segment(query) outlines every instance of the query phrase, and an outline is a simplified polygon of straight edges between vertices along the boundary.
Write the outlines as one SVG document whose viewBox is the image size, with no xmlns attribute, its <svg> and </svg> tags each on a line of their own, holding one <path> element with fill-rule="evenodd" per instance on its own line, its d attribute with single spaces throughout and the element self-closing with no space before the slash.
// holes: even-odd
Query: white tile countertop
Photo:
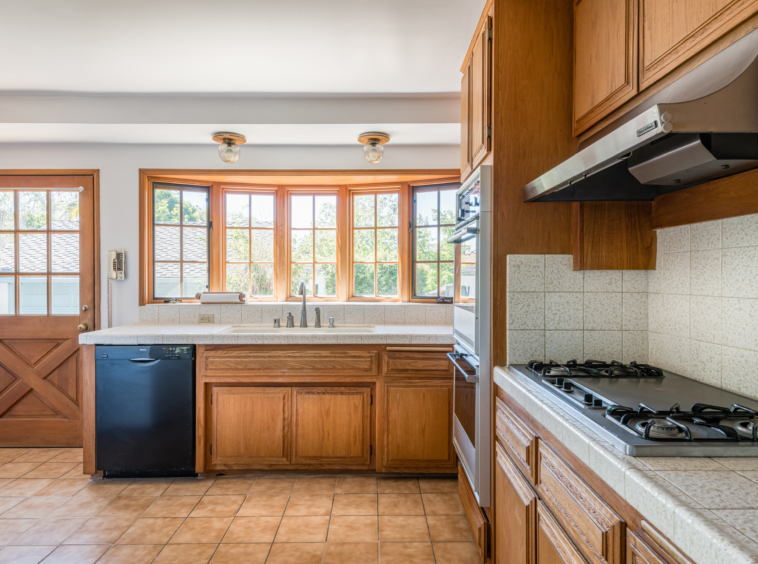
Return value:
<svg viewBox="0 0 758 564">
<path fill-rule="evenodd" d="M 179 344 L 345 344 L 439 344 L 450 345 L 455 344 L 451 325 L 393 325 L 353 326 L 343 325 L 339 327 L 350 327 L 352 331 L 348 333 L 332 331 L 325 327 L 318 329 L 312 327 L 283 329 L 277 333 L 226 333 L 231 329 L 244 326 L 236 324 L 181 324 L 138 323 L 119 327 L 81 334 L 78 339 L 80 344 L 126 345 Z"/>
<path fill-rule="evenodd" d="M 494 374 L 495 383 L 507 393 L 641 514 L 698 564 L 758 564 L 758 458 L 665 458 L 628 456 L 583 425 L 525 377 L 514 370 L 497 367 Z"/>
</svg>

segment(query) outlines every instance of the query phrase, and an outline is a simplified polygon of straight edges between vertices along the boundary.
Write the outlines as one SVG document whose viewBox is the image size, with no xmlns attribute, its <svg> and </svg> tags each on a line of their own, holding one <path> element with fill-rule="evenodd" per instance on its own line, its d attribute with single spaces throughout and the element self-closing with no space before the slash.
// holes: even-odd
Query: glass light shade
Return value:
<svg viewBox="0 0 758 564">
<path fill-rule="evenodd" d="M 366 160 L 370 163 L 374 164 L 378 163 L 382 160 L 384 151 L 384 147 L 377 142 L 372 142 L 364 145 L 364 156 Z"/>
<path fill-rule="evenodd" d="M 222 161 L 229 163 L 235 163 L 239 159 L 240 153 L 240 146 L 235 143 L 230 142 L 226 142 L 219 145 L 219 155 Z"/>
</svg>

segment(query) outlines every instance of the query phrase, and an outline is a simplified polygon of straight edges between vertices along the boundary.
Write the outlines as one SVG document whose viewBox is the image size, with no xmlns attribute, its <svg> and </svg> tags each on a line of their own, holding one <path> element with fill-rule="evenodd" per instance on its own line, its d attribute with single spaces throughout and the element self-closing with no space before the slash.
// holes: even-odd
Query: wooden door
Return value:
<svg viewBox="0 0 758 564">
<path fill-rule="evenodd" d="M 463 182 L 472 170 L 471 151 L 471 109 L 470 105 L 472 85 L 471 84 L 471 61 L 464 72 L 461 84 L 461 142 L 460 146 L 461 152 L 461 182 Z"/>
<path fill-rule="evenodd" d="M 535 544 L 537 497 L 527 481 L 522 477 L 514 463 L 498 443 L 496 447 L 495 488 L 495 552 L 495 564 L 535 564 Z"/>
<path fill-rule="evenodd" d="M 568 537 L 554 519 L 545 505 L 541 502 L 537 502 L 536 553 L 536 564 L 587 564 L 587 562 L 579 552 Z"/>
<path fill-rule="evenodd" d="M 291 387 L 213 387 L 212 399 L 211 462 L 219 465 L 286 464 L 290 462 Z"/>
<path fill-rule="evenodd" d="M 490 33 L 492 19 L 488 16 L 478 34 L 477 41 L 472 52 L 470 71 L 471 81 L 470 143 L 471 165 L 473 170 L 478 166 L 490 150 L 490 138 L 488 133 L 491 122 L 490 102 L 491 60 L 491 48 Z"/>
<path fill-rule="evenodd" d="M 623 104 L 637 93 L 637 0 L 576 0 L 574 11 L 574 107 L 574 136 L 582 132 Z"/>
<path fill-rule="evenodd" d="M 384 415 L 383 468 L 388 469 L 455 469 L 455 457 L 452 441 L 452 409 L 453 395 L 452 378 L 450 381 L 396 382 L 386 382 L 384 388 Z"/>
<path fill-rule="evenodd" d="M 0 175 L 0 446 L 48 446 L 77 447 L 82 445 L 81 412 L 81 363 L 78 340 L 80 323 L 94 330 L 97 317 L 95 241 L 96 217 L 94 175 L 30 176 Z"/>
<path fill-rule="evenodd" d="M 319 464 L 369 465 L 371 460 L 371 424 L 370 409 L 371 391 L 369 387 L 304 387 L 293 389 L 293 452 L 292 463 L 297 464 Z"/>
</svg>

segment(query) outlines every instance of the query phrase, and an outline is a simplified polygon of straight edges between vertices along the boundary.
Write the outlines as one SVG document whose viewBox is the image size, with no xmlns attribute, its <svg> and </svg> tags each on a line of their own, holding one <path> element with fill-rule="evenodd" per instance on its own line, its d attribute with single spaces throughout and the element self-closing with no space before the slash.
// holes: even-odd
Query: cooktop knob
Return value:
<svg viewBox="0 0 758 564">
<path fill-rule="evenodd" d="M 572 389 L 572 383 L 569 381 L 564 381 L 562 387 L 563 390 L 566 391 L 571 391 Z"/>
<path fill-rule="evenodd" d="M 593 394 L 589 393 L 585 393 L 583 402 L 588 405 L 592 405 L 594 397 Z"/>
<path fill-rule="evenodd" d="M 559 387 L 563 386 L 564 382 L 564 379 L 562 378 L 557 378 L 555 381 L 555 385 Z"/>
<path fill-rule="evenodd" d="M 595 398 L 593 401 L 593 407 L 602 407 L 603 405 L 603 403 L 601 399 Z"/>
</svg>

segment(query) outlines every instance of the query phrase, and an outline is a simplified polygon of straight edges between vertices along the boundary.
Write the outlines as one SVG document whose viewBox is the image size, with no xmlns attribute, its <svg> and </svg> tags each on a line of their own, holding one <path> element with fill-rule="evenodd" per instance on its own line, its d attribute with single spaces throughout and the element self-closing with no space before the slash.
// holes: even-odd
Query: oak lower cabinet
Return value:
<svg viewBox="0 0 758 564">
<path fill-rule="evenodd" d="M 627 532 L 627 555 L 626 564 L 666 564 L 666 561 L 657 555 L 650 546 L 640 539 L 640 537 L 631 532 Z"/>
<path fill-rule="evenodd" d="M 495 482 L 495 513 L 497 517 L 495 530 L 496 544 L 495 564 L 533 564 L 535 555 L 535 529 L 538 498 L 531 486 L 521 475 L 510 457 L 498 443 L 496 449 Z"/>
<path fill-rule="evenodd" d="M 587 564 L 587 562 L 552 516 L 550 512 L 542 502 L 537 502 L 536 514 L 537 518 L 536 535 L 536 564 Z"/>
</svg>

